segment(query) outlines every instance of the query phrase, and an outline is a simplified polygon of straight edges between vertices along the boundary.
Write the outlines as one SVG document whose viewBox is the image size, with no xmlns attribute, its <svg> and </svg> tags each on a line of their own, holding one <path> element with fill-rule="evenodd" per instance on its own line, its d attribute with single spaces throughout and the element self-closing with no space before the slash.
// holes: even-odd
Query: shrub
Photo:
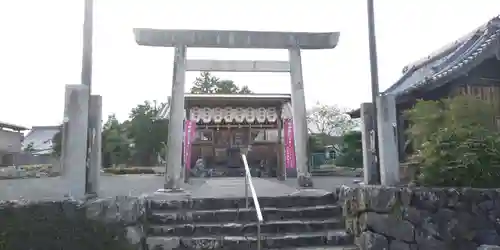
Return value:
<svg viewBox="0 0 500 250">
<path fill-rule="evenodd" d="M 416 184 L 432 186 L 463 186 L 485 188 L 500 187 L 500 135 L 495 128 L 493 109 L 489 103 L 475 98 L 461 96 L 440 101 L 420 101 L 406 114 L 411 124 L 407 132 L 416 152 L 412 157 L 418 167 L 416 178 Z"/>
<path fill-rule="evenodd" d="M 343 137 L 343 143 L 341 147 L 340 153 L 335 161 L 335 165 L 340 166 L 344 166 L 356 168 L 362 167 L 363 161 L 362 149 L 361 132 L 359 131 L 352 131 L 347 133 Z"/>
<path fill-rule="evenodd" d="M 106 173 L 114 174 L 116 175 L 135 174 L 155 174 L 155 172 L 153 168 L 107 168 L 103 170 Z"/>
</svg>

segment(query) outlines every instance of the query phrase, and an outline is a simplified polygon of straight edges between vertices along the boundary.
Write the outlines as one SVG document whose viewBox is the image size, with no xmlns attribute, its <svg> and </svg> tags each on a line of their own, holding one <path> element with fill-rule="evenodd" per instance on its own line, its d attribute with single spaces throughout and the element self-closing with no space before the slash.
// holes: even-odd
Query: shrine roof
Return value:
<svg viewBox="0 0 500 250">
<path fill-rule="evenodd" d="M 227 105 L 246 105 L 250 106 L 259 105 L 272 105 L 289 102 L 291 101 L 291 94 L 197 94 L 185 93 L 185 99 L 187 106 L 204 105 L 218 105 L 222 104 Z"/>
</svg>

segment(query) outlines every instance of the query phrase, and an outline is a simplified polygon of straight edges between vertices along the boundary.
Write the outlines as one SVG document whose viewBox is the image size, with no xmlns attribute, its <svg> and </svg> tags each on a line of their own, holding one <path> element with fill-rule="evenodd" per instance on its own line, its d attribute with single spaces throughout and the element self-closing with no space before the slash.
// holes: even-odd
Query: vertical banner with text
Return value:
<svg viewBox="0 0 500 250">
<path fill-rule="evenodd" d="M 296 167 L 296 163 L 295 152 L 293 123 L 292 119 L 285 119 L 284 127 L 285 131 L 285 158 L 286 168 L 291 169 L 295 169 Z"/>
<path fill-rule="evenodd" d="M 184 131 L 184 161 L 186 172 L 189 173 L 191 166 L 191 157 L 192 143 L 195 137 L 196 129 L 196 124 L 195 122 L 190 120 L 186 120 L 185 122 Z"/>
<path fill-rule="evenodd" d="M 290 154 L 288 144 L 288 125 L 289 127 L 288 119 L 284 119 L 283 122 L 283 137 L 284 155 L 284 162 L 285 168 L 289 168 L 290 160 Z"/>
</svg>

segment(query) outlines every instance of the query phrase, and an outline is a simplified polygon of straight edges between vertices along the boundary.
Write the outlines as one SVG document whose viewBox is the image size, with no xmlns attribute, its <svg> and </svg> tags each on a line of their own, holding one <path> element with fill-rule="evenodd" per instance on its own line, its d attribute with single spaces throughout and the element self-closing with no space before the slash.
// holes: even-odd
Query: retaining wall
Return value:
<svg viewBox="0 0 500 250">
<path fill-rule="evenodd" d="M 38 250 L 61 249 L 84 250 L 134 250 L 143 249 L 145 242 L 145 235 L 142 228 L 146 208 L 144 199 L 129 197 L 117 197 L 105 199 L 99 199 L 87 202 L 80 202 L 72 200 L 31 202 L 25 201 L 0 201 L 0 250 L 19 250 L 23 249 Z"/>
<path fill-rule="evenodd" d="M 343 190 L 344 210 L 347 231 L 355 235 L 357 244 L 361 250 L 418 250 L 447 249 L 460 250 L 491 249 L 481 245 L 500 245 L 500 189 L 496 190 L 461 188 L 453 189 L 414 187 L 410 188 L 365 186 Z"/>
</svg>

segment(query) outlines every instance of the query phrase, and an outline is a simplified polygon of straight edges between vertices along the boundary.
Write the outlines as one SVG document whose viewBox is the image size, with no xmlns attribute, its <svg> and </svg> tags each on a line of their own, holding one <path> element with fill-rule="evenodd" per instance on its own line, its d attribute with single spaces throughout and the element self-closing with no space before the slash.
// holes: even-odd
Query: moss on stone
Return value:
<svg viewBox="0 0 500 250">
<path fill-rule="evenodd" d="M 77 202 L 71 201 L 61 201 L 59 202 L 43 202 L 31 203 L 9 202 L 0 202 L 0 250 L 20 250 L 24 249 L 37 250 L 67 249 L 76 250 L 101 250 L 99 249 L 113 250 L 134 249 L 125 238 L 125 227 L 117 223 L 107 223 L 87 218 L 85 208 Z"/>
</svg>

